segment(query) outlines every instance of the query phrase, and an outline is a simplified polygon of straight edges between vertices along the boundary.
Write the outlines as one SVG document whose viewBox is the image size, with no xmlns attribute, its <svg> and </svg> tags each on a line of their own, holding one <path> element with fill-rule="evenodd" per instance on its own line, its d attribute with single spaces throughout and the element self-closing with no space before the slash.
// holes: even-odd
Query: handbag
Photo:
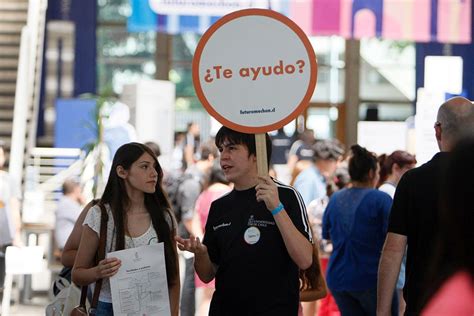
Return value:
<svg viewBox="0 0 474 316">
<path fill-rule="evenodd" d="M 52 285 L 52 291 L 55 297 L 62 291 L 70 286 L 71 286 L 71 280 L 72 268 L 70 267 L 63 267 L 58 276 L 54 281 Z"/>
<path fill-rule="evenodd" d="M 72 310 L 70 314 L 71 316 L 94 315 L 97 307 L 98 301 L 103 279 L 98 279 L 96 283 L 94 290 L 93 297 L 89 310 L 87 310 L 86 303 L 88 288 L 88 286 L 82 286 L 81 293 L 81 297 L 79 305 Z M 107 226 L 108 217 L 107 212 L 105 208 L 102 203 L 98 203 L 101 210 L 101 220 L 99 240 L 99 245 L 97 253 L 95 262 L 98 263 L 105 258 L 105 257 Z"/>
</svg>

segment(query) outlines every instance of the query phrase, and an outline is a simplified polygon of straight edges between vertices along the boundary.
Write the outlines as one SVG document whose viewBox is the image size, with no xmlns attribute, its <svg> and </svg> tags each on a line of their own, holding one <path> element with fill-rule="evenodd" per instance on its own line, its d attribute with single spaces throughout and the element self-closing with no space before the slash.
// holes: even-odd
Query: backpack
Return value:
<svg viewBox="0 0 474 316">
<path fill-rule="evenodd" d="M 173 174 L 168 174 L 163 181 L 163 185 L 164 189 L 168 196 L 169 201 L 173 212 L 178 223 L 181 223 L 182 212 L 181 205 L 181 201 L 179 197 L 179 189 L 183 182 L 189 179 L 193 178 L 193 175 L 188 173 L 184 173 L 179 175 Z"/>
</svg>

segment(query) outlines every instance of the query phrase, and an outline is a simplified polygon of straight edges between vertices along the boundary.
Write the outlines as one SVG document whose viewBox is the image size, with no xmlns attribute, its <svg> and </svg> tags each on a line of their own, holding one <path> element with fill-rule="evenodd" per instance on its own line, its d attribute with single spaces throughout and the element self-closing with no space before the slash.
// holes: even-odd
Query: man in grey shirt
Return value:
<svg viewBox="0 0 474 316">
<path fill-rule="evenodd" d="M 180 222 L 178 224 L 178 235 L 184 238 L 189 238 L 189 235 L 192 234 L 192 222 L 194 215 L 195 202 L 201 192 L 206 181 L 214 160 L 218 154 L 217 147 L 211 142 L 202 144 L 199 148 L 199 160 L 187 168 L 183 176 L 182 182 L 179 185 L 176 199 L 178 203 Z M 185 268 L 184 279 L 182 283 L 182 292 L 181 297 L 180 312 L 182 316 L 194 316 L 195 310 L 195 294 L 194 271 L 194 258 L 187 253 L 182 253 L 185 260 Z"/>
<path fill-rule="evenodd" d="M 58 203 L 56 211 L 55 236 L 55 240 L 58 248 L 63 249 L 68 238 L 73 229 L 74 225 L 82 210 L 82 205 L 84 205 L 84 199 L 80 183 L 74 179 L 68 179 L 63 182 L 62 189 L 63 195 Z"/>
</svg>

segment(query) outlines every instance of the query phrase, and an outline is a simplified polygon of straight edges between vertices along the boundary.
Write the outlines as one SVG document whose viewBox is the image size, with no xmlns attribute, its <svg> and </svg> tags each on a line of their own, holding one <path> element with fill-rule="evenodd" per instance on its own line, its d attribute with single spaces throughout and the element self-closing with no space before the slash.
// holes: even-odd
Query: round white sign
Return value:
<svg viewBox="0 0 474 316">
<path fill-rule="evenodd" d="M 215 23 L 203 36 L 197 47 L 193 61 L 193 80 L 197 95 L 207 111 L 223 125 L 245 133 L 261 133 L 278 129 L 293 120 L 309 103 L 315 88 L 317 76 L 317 67 L 316 58 L 311 44 L 302 30 L 290 19 L 274 11 L 259 9 L 247 9 L 228 14 Z"/>
</svg>

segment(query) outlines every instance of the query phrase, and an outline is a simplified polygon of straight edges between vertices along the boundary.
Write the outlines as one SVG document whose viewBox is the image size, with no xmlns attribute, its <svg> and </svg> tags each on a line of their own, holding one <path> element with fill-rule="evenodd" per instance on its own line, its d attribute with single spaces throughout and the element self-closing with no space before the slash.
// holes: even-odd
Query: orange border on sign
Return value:
<svg viewBox="0 0 474 316">
<path fill-rule="evenodd" d="M 315 54 L 311 44 L 306 35 L 297 24 L 287 17 L 275 11 L 264 9 L 243 9 L 226 15 L 214 23 L 203 35 L 197 46 L 192 64 L 192 74 L 195 90 L 199 99 L 209 114 L 210 114 L 223 125 L 235 130 L 246 133 L 262 133 L 278 129 L 286 125 L 298 116 L 309 104 L 315 88 L 317 79 L 317 63 Z M 246 16 L 256 16 L 254 15 L 269 17 L 280 21 L 295 32 L 305 46 L 309 58 L 310 68 L 310 78 L 307 92 L 300 103 L 293 112 L 283 119 L 273 124 L 257 127 L 248 126 L 237 124 L 225 118 L 216 111 L 209 102 L 203 92 L 199 78 L 199 66 L 203 50 L 209 40 L 218 29 L 227 23 L 235 19 Z"/>
</svg>

